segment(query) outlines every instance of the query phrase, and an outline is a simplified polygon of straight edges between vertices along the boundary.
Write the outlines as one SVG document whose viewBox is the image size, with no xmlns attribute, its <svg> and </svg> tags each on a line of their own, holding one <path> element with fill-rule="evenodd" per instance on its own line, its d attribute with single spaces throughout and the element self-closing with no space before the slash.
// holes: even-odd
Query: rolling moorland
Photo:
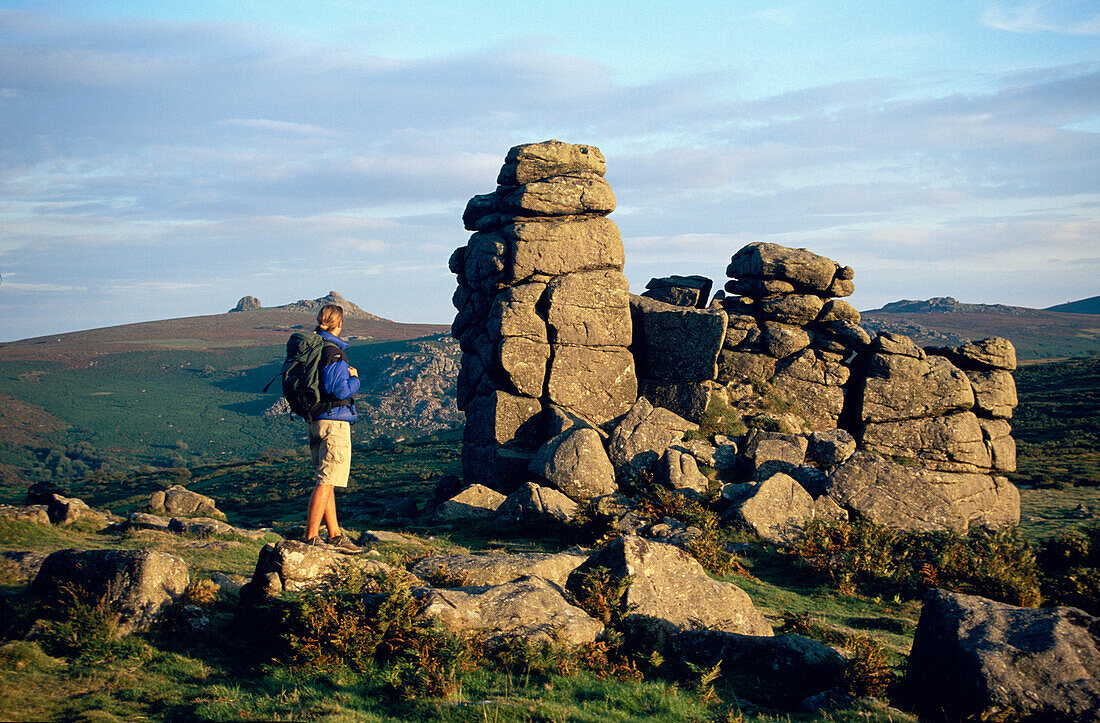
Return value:
<svg viewBox="0 0 1100 723">
<path fill-rule="evenodd" d="M 94 507 L 124 514 L 144 508 L 151 493 L 177 482 L 216 499 L 232 524 L 286 532 L 299 522 L 310 485 L 300 422 L 263 415 L 277 397 L 258 393 L 276 371 L 287 332 L 311 320 L 303 312 L 253 311 L 83 333 L 0 345 L 0 462 L 4 463 L 0 503 L 22 504 L 30 481 L 52 481 Z M 581 661 L 554 651 L 488 651 L 441 695 L 401 696 L 393 685 L 394 668 L 332 666 L 249 647 L 231 594 L 195 588 L 190 596 L 211 620 L 205 633 L 194 636 L 168 624 L 148 634 L 118 641 L 104 634 L 92 610 L 77 624 L 48 629 L 35 644 L 18 640 L 3 647 L 0 710 L 12 720 L 232 719 L 421 720 L 773 720 L 767 709 L 750 702 L 753 683 L 675 664 L 636 659 Z M 870 643 L 851 690 L 878 700 L 855 698 L 829 714 L 832 720 L 911 720 L 907 715 L 887 707 L 919 614 L 919 586 L 880 575 L 838 587 L 835 572 L 730 530 L 724 541 L 737 549 L 737 562 L 720 575 L 745 589 L 775 626 L 837 642 L 855 636 Z M 1020 400 L 1013 423 L 1020 468 L 1011 478 L 1022 489 L 1022 540 L 1042 558 L 1067 531 L 1095 529 L 1091 510 L 1100 508 L 1100 368 L 1090 314 L 1062 313 L 1076 318 L 1084 344 L 1072 358 L 1023 365 L 1015 374 Z M 402 531 L 408 542 L 373 545 L 387 561 L 413 560 L 432 548 L 489 551 L 558 550 L 595 541 L 591 529 L 541 530 L 516 534 L 477 525 L 456 528 L 407 513 L 411 504 L 423 511 L 439 479 L 460 472 L 460 431 L 438 429 L 427 434 L 380 413 L 370 430 L 358 428 L 352 487 L 339 503 L 347 528 Z M 69 547 L 156 547 L 184 557 L 195 581 L 220 573 L 241 582 L 250 575 L 263 542 L 275 539 L 188 539 L 149 531 L 45 527 L 1 521 L 0 550 L 54 550 Z M 427 347 L 447 348 L 439 329 L 364 320 L 349 354 L 365 375 L 383 372 Z M 23 580 L 0 568 L 5 612 L 18 613 Z M 1051 575 L 1042 587 L 1047 603 L 1068 593 Z M 943 322 L 936 333 L 973 334 Z M 368 408 L 388 409 L 380 396 L 364 401 Z M 995 324 L 981 335 L 1014 336 Z M 796 714 L 779 720 L 819 719 Z"/>
</svg>

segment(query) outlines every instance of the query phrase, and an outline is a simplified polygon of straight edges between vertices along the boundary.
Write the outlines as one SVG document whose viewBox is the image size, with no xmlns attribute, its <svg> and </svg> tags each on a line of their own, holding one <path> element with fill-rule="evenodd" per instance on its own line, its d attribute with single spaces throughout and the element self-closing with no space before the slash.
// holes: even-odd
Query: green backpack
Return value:
<svg viewBox="0 0 1100 723">
<path fill-rule="evenodd" d="M 323 394 L 320 371 L 323 350 L 326 345 L 335 346 L 316 333 L 295 332 L 288 340 L 286 350 L 286 357 L 281 369 L 283 395 L 289 405 L 292 412 L 308 421 L 313 421 L 315 416 L 331 409 L 334 403 L 329 401 L 323 401 Z M 265 393 L 275 380 L 273 378 L 264 389 Z"/>
</svg>

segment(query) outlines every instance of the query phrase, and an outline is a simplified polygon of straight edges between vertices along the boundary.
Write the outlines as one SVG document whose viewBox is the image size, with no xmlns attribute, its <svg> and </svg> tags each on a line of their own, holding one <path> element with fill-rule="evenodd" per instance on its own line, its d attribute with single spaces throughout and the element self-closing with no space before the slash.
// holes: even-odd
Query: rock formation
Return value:
<svg viewBox="0 0 1100 723">
<path fill-rule="evenodd" d="M 229 310 L 230 313 L 260 309 L 262 306 L 259 299 L 250 295 L 246 295 L 239 300 L 235 307 Z"/>
<path fill-rule="evenodd" d="M 466 416 L 463 463 L 465 481 L 509 494 L 525 485 L 556 491 L 577 502 L 614 495 L 620 485 L 646 475 L 685 495 L 705 495 L 714 484 L 724 484 L 725 520 L 748 526 L 774 542 L 790 541 L 810 518 L 845 519 L 858 517 L 899 528 L 965 531 L 976 525 L 995 528 L 1019 522 L 1019 494 L 1001 473 L 1015 470 L 1015 448 L 1008 420 L 1017 402 L 1011 373 L 1017 363 L 1011 343 L 999 338 L 922 349 L 906 336 L 883 332 L 872 338 L 860 325 L 860 313 L 844 299 L 855 291 L 853 269 L 807 250 L 752 242 L 731 256 L 725 287 L 709 302 L 710 280 L 696 275 L 653 278 L 642 297 L 630 295 L 623 274 L 623 245 L 610 214 L 615 198 L 603 177 L 606 165 L 598 149 L 549 141 L 514 147 L 507 155 L 495 192 L 471 199 L 462 220 L 474 236 L 451 256 L 450 268 L 458 276 L 452 332 L 462 349 L 457 395 Z M 730 435 L 684 441 L 714 409 L 739 422 L 729 428 Z"/>
<path fill-rule="evenodd" d="M 467 229 L 474 232 L 467 244 L 452 255 L 449 266 L 460 282 L 453 301 L 459 311 L 451 328 L 463 351 L 457 402 L 466 413 L 463 462 L 465 479 L 511 493 L 524 479 L 529 464 L 545 441 L 545 412 L 556 406 L 599 426 L 622 414 L 637 400 L 634 360 L 628 348 L 631 341 L 628 282 L 623 274 L 624 250 L 618 229 L 606 216 L 614 209 L 615 197 L 604 179 L 605 161 L 597 148 L 549 142 L 514 147 L 507 156 L 494 192 L 471 199 L 462 218 Z"/>
</svg>

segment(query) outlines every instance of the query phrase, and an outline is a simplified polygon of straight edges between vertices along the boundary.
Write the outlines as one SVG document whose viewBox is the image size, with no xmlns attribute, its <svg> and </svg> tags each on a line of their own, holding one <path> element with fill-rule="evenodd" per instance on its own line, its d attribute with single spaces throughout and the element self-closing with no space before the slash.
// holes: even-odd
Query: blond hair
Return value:
<svg viewBox="0 0 1100 723">
<path fill-rule="evenodd" d="M 337 305 L 328 304 L 322 307 L 317 316 L 318 325 L 320 329 L 330 332 L 338 327 L 342 327 L 343 321 L 343 308 Z"/>
</svg>

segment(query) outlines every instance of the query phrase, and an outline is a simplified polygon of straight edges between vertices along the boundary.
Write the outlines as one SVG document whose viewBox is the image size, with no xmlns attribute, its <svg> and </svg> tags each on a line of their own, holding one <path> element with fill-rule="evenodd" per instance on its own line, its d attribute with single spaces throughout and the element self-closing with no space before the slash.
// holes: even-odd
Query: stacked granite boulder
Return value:
<svg viewBox="0 0 1100 723">
<path fill-rule="evenodd" d="M 856 516 L 897 528 L 966 530 L 975 525 L 999 528 L 1019 519 L 1019 494 L 1000 473 L 1015 469 L 1015 449 L 1008 420 L 1017 401 L 1011 374 L 1016 356 L 1009 341 L 993 338 L 956 347 L 920 349 L 908 337 L 883 333 L 872 339 L 860 325 L 860 313 L 843 298 L 854 293 L 854 270 L 816 253 L 762 242 L 748 244 L 732 257 L 724 290 L 709 301 L 711 281 L 695 275 L 653 279 L 642 296 L 631 296 L 623 273 L 624 249 L 616 225 L 606 218 L 615 205 L 598 149 L 551 141 L 512 148 L 501 171 L 496 192 L 472 198 L 463 217 L 473 236 L 450 260 L 458 280 L 454 329 L 463 353 L 457 401 L 466 414 L 463 460 L 465 484 L 503 492 L 487 512 L 502 520 L 541 514 L 559 520 L 573 504 L 592 499 L 629 534 L 649 529 L 619 485 L 649 479 L 696 500 L 711 499 L 720 485 L 723 520 L 744 525 L 780 545 L 797 537 L 809 518 L 844 520 Z M 700 439 L 699 424 L 715 412 L 727 419 L 723 433 Z M 674 537 L 692 534 L 678 528 L 661 532 Z"/>
<path fill-rule="evenodd" d="M 553 407 L 598 426 L 626 412 L 637 398 L 637 383 L 630 343 L 629 285 L 623 273 L 624 249 L 617 226 L 606 217 L 615 207 L 614 195 L 603 177 L 606 165 L 598 148 L 552 141 L 511 148 L 499 175 L 497 190 L 470 200 L 463 217 L 465 227 L 474 232 L 467 244 L 454 252 L 449 266 L 460 282 L 453 300 L 458 312 L 451 329 L 463 352 L 458 388 L 458 406 L 466 412 L 463 463 L 465 481 L 509 492 L 521 485 L 536 451 L 547 441 L 546 411 Z"/>
<path fill-rule="evenodd" d="M 871 341 L 859 324 L 859 311 L 841 298 L 854 293 L 853 269 L 808 251 L 761 242 L 749 244 L 735 254 L 727 268 L 728 281 L 724 289 L 732 295 L 720 301 L 728 316 L 728 329 L 719 358 L 718 381 L 736 389 L 749 385 L 771 384 L 777 396 L 789 402 L 810 430 L 835 429 L 846 405 L 847 388 L 855 355 Z"/>
</svg>

